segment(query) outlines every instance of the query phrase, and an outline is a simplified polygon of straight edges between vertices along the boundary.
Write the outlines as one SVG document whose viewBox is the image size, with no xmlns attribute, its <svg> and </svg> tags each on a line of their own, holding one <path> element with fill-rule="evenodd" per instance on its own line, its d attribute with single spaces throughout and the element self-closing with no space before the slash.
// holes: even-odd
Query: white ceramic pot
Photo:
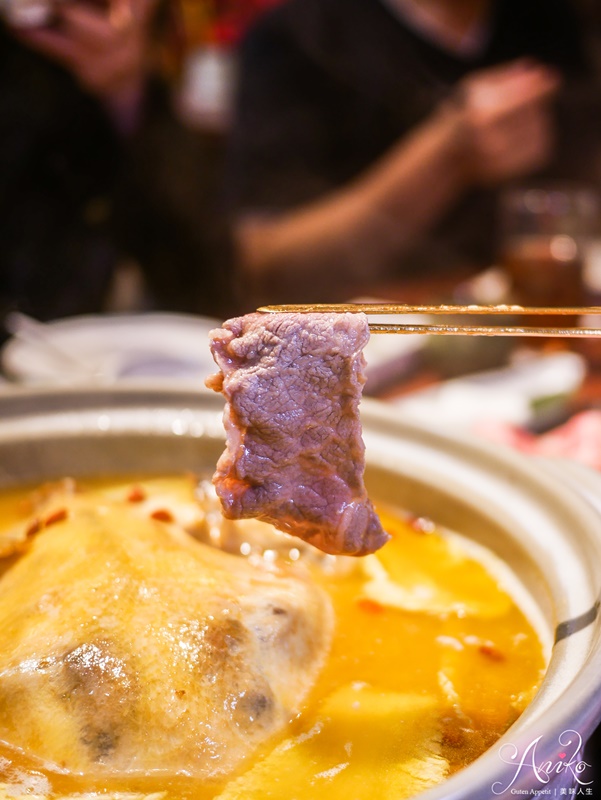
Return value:
<svg viewBox="0 0 601 800">
<path fill-rule="evenodd" d="M 506 735 L 479 759 L 440 786 L 420 795 L 425 800 L 485 800 L 496 796 L 508 798 L 523 794 L 560 795 L 560 788 L 576 786 L 593 791 L 591 769 L 583 764 L 581 747 L 601 719 L 601 653 L 598 602 L 601 592 L 601 515 L 593 503 L 601 480 L 591 473 L 564 464 L 546 465 L 488 444 L 403 422 L 394 410 L 373 401 L 363 401 L 362 412 L 368 466 L 367 483 L 373 499 L 402 505 L 465 535 L 495 552 L 508 565 L 549 650 L 548 674 L 534 701 Z M 137 385 L 128 389 L 21 391 L 0 398 L 0 486 L 65 475 L 136 472 L 211 471 L 223 448 L 222 403 L 218 396 L 184 386 L 170 390 Z"/>
</svg>

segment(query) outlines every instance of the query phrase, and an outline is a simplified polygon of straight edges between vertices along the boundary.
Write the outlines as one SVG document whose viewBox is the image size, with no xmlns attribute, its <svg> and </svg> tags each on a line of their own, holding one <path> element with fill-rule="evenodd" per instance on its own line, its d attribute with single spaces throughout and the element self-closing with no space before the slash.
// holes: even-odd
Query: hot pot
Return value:
<svg viewBox="0 0 601 800">
<path fill-rule="evenodd" d="M 548 670 L 541 689 L 524 714 L 493 747 L 473 763 L 440 786 L 421 795 L 426 800 L 454 800 L 535 793 L 559 794 L 559 787 L 591 787 L 592 769 L 585 764 L 582 748 L 601 717 L 601 651 L 598 601 L 601 591 L 601 515 L 593 504 L 597 491 L 601 498 L 601 478 L 564 463 L 536 462 L 479 441 L 403 421 L 393 409 L 366 399 L 361 406 L 367 462 L 366 483 L 375 501 L 398 504 L 463 534 L 497 554 L 509 568 L 516 590 L 549 652 Z M 18 389 L 0 398 L 0 487 L 67 475 L 211 470 L 223 448 L 222 401 L 218 396 L 186 385 L 137 385 L 108 389 L 54 389 L 31 391 Z"/>
</svg>

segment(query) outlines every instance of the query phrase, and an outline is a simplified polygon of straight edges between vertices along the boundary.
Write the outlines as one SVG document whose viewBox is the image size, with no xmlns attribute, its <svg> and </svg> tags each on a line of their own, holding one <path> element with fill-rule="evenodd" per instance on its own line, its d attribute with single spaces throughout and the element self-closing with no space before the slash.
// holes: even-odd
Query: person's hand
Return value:
<svg viewBox="0 0 601 800">
<path fill-rule="evenodd" d="M 98 97 L 108 108 L 120 128 L 128 130 L 136 121 L 146 75 L 149 43 L 149 27 L 157 0 L 112 0 L 105 6 L 72 0 L 64 0 L 56 5 L 57 22 L 53 27 L 14 32 L 22 42 L 67 68 L 85 90 Z"/>
<path fill-rule="evenodd" d="M 461 123 L 461 131 L 468 181 L 481 184 L 494 184 L 532 172 L 544 166 L 552 154 L 554 139 L 554 128 L 552 116 L 552 100 L 560 87 L 560 78 L 553 69 L 527 60 L 520 60 L 503 66 L 489 69 L 469 76 L 461 83 L 458 94 Z"/>
</svg>

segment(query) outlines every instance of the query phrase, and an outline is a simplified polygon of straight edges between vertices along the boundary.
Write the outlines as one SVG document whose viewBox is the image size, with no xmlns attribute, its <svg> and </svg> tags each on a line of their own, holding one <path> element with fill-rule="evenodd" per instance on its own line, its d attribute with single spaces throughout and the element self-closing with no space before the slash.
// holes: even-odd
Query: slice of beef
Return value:
<svg viewBox="0 0 601 800">
<path fill-rule="evenodd" d="M 330 554 L 363 555 L 379 549 L 388 539 L 367 495 L 363 480 L 364 451 L 359 414 L 365 362 L 362 351 L 369 338 L 368 320 L 364 314 L 300 314 L 296 313 L 266 314 L 254 313 L 225 322 L 222 328 L 211 331 L 211 349 L 221 372 L 207 379 L 207 386 L 223 393 L 227 401 L 224 418 L 227 434 L 227 447 L 219 460 L 213 480 L 226 517 L 234 519 L 255 517 L 269 522 L 281 530 L 298 536 Z"/>
</svg>

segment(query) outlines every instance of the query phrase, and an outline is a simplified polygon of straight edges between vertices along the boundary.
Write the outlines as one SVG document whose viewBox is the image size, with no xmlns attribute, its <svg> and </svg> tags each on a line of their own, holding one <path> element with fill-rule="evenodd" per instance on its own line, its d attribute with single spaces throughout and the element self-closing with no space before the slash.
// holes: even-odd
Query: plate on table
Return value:
<svg viewBox="0 0 601 800">
<path fill-rule="evenodd" d="M 200 388 L 204 388 L 204 379 L 216 369 L 209 347 L 208 332 L 221 324 L 219 320 L 200 316 L 167 313 L 146 313 L 131 315 L 114 314 L 71 317 L 44 324 L 33 324 L 31 329 L 13 337 L 2 348 L 0 359 L 4 373 L 11 380 L 28 384 L 52 384 L 111 383 L 118 380 L 179 379 L 194 381 Z"/>
</svg>

